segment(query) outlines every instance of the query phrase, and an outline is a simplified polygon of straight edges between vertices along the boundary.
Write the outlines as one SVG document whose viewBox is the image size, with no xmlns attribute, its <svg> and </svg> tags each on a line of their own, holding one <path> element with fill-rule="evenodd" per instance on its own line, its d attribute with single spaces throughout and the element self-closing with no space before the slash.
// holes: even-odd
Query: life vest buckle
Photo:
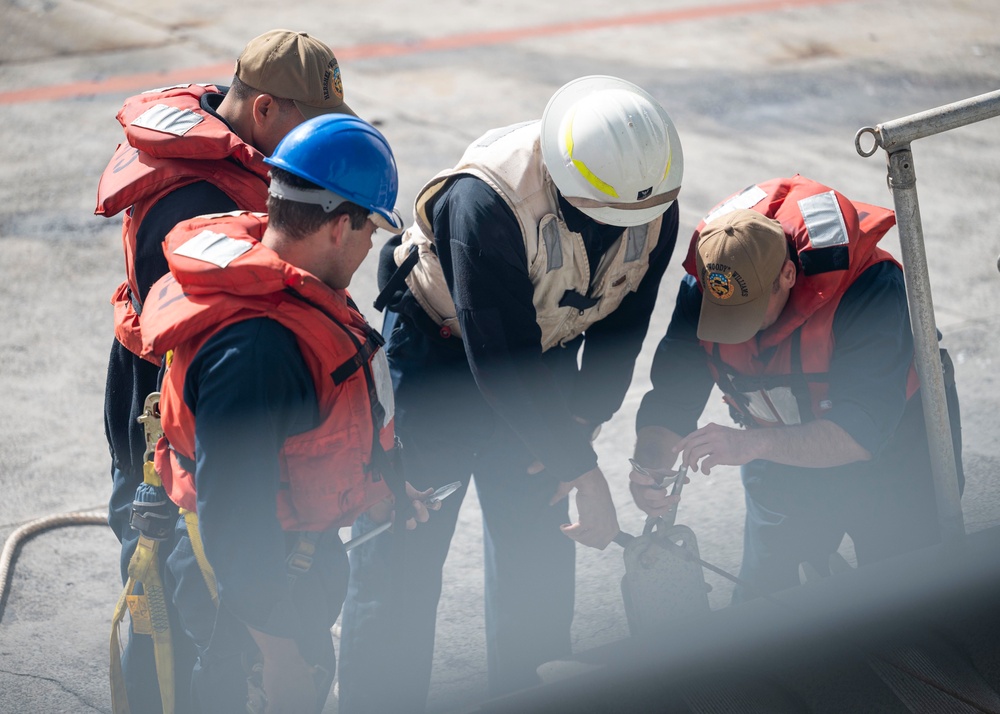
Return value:
<svg viewBox="0 0 1000 714">
<path fill-rule="evenodd" d="M 301 532 L 286 559 L 286 568 L 289 576 L 293 578 L 305 575 L 311 569 L 318 544 L 321 534 L 317 532 Z"/>
</svg>

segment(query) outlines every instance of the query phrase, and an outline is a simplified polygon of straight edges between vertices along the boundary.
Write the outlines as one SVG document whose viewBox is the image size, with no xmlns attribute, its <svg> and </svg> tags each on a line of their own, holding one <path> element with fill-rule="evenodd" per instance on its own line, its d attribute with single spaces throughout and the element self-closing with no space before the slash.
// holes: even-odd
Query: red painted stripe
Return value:
<svg viewBox="0 0 1000 714">
<path fill-rule="evenodd" d="M 659 24 L 669 24 L 686 21 L 769 12 L 780 10 L 844 3 L 854 0 L 760 0 L 753 2 L 707 6 L 587 20 L 489 32 L 470 33 L 408 43 L 391 43 L 362 45 L 335 50 L 339 60 L 360 60 L 408 55 L 509 43 L 527 39 L 563 35 L 619 27 Z M 233 62 L 157 72 L 113 77 L 107 79 L 31 88 L 0 93 L 0 105 L 55 100 L 99 94 L 136 91 L 154 87 L 194 81 L 228 81 L 232 76 Z"/>
</svg>

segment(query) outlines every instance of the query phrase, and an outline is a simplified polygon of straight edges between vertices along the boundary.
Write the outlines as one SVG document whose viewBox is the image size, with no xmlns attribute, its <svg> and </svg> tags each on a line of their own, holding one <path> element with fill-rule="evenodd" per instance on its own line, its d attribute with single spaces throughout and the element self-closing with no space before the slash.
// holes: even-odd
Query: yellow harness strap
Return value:
<svg viewBox="0 0 1000 714">
<path fill-rule="evenodd" d="M 215 605 L 218 606 L 218 597 L 216 581 L 213 570 L 206 557 L 200 533 L 197 514 L 182 508 L 180 512 L 184 517 L 188 534 L 196 560 L 202 573 L 205 583 Z"/>
<path fill-rule="evenodd" d="M 110 672 L 113 714 L 130 714 L 121 663 L 121 626 L 127 609 L 130 615 L 134 634 L 152 635 L 155 663 L 163 714 L 173 714 L 175 702 L 174 691 L 174 671 L 173 650 L 164 592 L 158 568 L 158 556 L 159 542 L 140 534 L 137 546 L 128 566 L 128 579 L 116 605 L 113 617 L 110 644 Z M 160 480 L 151 461 L 145 463 L 144 470 L 144 482 L 159 487 Z M 142 594 L 134 594 L 136 585 L 142 583 Z"/>
<path fill-rule="evenodd" d="M 131 714 L 121 665 L 122 641 L 121 625 L 127 611 L 131 618 L 133 634 L 152 636 L 155 664 L 163 714 L 173 714 L 175 709 L 174 656 L 165 596 L 159 570 L 159 541 L 141 533 L 134 553 L 129 563 L 127 581 L 114 610 L 110 641 L 110 681 L 113 714 Z M 152 459 L 156 443 L 162 433 L 159 416 L 159 392 L 154 392 L 146 397 L 143 414 L 139 418 L 145 429 L 146 450 L 143 474 L 144 484 L 156 488 L 162 488 L 162 481 L 154 466 Z M 138 584 L 142 584 L 142 594 L 134 594 Z"/>
</svg>

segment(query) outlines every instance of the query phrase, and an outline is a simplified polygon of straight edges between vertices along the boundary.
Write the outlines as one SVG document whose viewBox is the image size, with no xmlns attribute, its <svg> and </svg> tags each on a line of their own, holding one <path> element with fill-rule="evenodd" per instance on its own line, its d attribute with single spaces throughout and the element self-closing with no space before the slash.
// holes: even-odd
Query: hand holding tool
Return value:
<svg viewBox="0 0 1000 714">
<path fill-rule="evenodd" d="M 366 533 L 345 543 L 345 551 L 348 551 L 375 537 L 390 528 L 393 523 L 391 518 Z M 459 480 L 446 485 L 438 489 L 428 498 L 423 501 L 429 507 L 436 505 L 459 489 L 462 484 Z"/>
</svg>

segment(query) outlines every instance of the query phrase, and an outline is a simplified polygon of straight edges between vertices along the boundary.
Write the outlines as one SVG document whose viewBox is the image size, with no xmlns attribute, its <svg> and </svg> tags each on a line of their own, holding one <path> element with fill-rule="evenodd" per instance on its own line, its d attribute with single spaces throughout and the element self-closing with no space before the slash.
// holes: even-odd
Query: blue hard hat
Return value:
<svg viewBox="0 0 1000 714">
<path fill-rule="evenodd" d="M 344 199 L 372 211 L 374 221 L 378 226 L 397 233 L 402 230 L 402 220 L 394 209 L 398 188 L 397 170 L 393 154 L 385 137 L 371 125 L 358 117 L 342 114 L 327 114 L 310 119 L 294 128 L 285 136 L 265 162 L 318 185 L 335 196 L 324 199 L 303 198 L 303 192 L 276 187 L 272 181 L 272 194 L 292 200 L 322 204 L 328 211 Z"/>
</svg>

